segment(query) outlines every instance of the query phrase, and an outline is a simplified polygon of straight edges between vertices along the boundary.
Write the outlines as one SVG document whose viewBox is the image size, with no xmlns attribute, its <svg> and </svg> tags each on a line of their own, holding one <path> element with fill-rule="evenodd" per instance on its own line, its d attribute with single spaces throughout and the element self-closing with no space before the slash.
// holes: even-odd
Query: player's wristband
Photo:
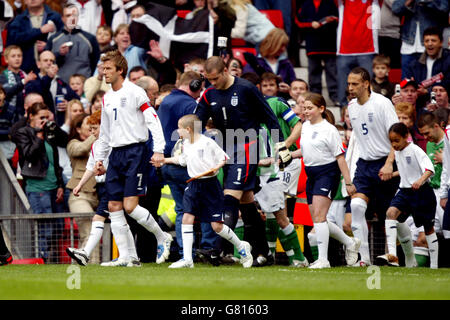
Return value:
<svg viewBox="0 0 450 320">
<path fill-rule="evenodd" d="M 347 184 L 346 182 L 346 186 L 352 186 L 353 184 L 354 183 L 349 183 Z"/>
</svg>

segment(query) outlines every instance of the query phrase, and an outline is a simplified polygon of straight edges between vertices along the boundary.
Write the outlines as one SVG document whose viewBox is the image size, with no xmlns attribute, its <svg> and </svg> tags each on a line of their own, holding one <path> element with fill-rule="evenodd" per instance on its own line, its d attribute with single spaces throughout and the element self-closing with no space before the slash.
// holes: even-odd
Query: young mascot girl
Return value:
<svg viewBox="0 0 450 320">
<path fill-rule="evenodd" d="M 306 173 L 308 177 L 306 187 L 307 199 L 313 221 L 318 243 L 319 258 L 309 267 L 313 269 L 329 268 L 330 264 L 328 260 L 328 244 L 330 236 L 344 244 L 346 249 L 345 257 L 348 266 L 357 262 L 360 239 L 348 237 L 337 225 L 327 221 L 326 217 L 332 200 L 336 193 L 340 180 L 341 172 L 344 178 L 348 194 L 353 195 L 356 190 L 351 181 L 348 167 L 345 158 L 344 151 L 339 133 L 335 126 L 328 122 L 326 118 L 326 104 L 324 99 L 321 95 L 314 93 L 309 93 L 305 99 L 304 109 L 306 120 L 303 125 L 300 144 L 305 166 Z"/>
</svg>

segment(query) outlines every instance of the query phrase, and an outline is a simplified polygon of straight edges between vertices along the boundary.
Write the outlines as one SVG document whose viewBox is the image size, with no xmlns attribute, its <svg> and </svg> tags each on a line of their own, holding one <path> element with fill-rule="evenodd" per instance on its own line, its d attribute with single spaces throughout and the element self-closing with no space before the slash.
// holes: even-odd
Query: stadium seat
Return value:
<svg viewBox="0 0 450 320">
<path fill-rule="evenodd" d="M 260 10 L 260 12 L 264 14 L 274 25 L 275 27 L 283 29 L 284 27 L 284 23 L 282 14 L 281 10 Z"/>
<path fill-rule="evenodd" d="M 6 48 L 7 34 L 7 30 L 6 27 L 3 31 L 2 29 L 1 35 L 2 39 L 3 47 Z M 5 67 L 7 67 L 7 64 L 4 58 L 3 52 L 1 55 L 1 65 Z"/>
<path fill-rule="evenodd" d="M 15 265 L 22 264 L 44 264 L 44 260 L 41 258 L 29 258 L 27 259 L 14 259 L 11 264 L 17 264 Z"/>
<path fill-rule="evenodd" d="M 401 81 L 401 69 L 391 69 L 389 72 L 389 81 L 393 83 L 400 83 Z"/>
<path fill-rule="evenodd" d="M 177 10 L 177 16 L 181 18 L 185 18 L 187 14 L 191 12 L 190 10 Z"/>
<path fill-rule="evenodd" d="M 244 57 L 243 53 L 245 52 L 249 52 L 255 55 L 257 54 L 255 48 L 241 47 L 239 48 L 232 48 L 233 57 L 238 59 L 242 63 L 243 67 L 247 64 L 247 62 Z"/>
</svg>

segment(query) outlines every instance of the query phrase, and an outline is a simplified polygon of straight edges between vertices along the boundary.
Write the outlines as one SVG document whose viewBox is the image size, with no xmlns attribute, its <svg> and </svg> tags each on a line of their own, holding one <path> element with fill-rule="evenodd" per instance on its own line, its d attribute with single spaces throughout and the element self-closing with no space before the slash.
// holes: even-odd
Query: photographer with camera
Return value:
<svg viewBox="0 0 450 320">
<path fill-rule="evenodd" d="M 21 168 L 21 173 L 25 180 L 25 191 L 33 212 L 35 214 L 56 212 L 56 204 L 63 202 L 63 186 L 62 171 L 59 165 L 59 158 L 57 146 L 65 147 L 67 143 L 67 134 L 63 131 L 52 121 L 48 121 L 50 112 L 45 104 L 41 103 L 34 103 L 28 110 L 28 121 L 26 126 L 19 129 L 13 133 L 11 139 L 17 146 L 19 154 L 19 161 Z M 46 262 L 50 257 L 50 240 L 52 236 L 54 227 L 52 221 L 44 220 L 39 223 L 39 249 L 40 255 Z"/>
</svg>

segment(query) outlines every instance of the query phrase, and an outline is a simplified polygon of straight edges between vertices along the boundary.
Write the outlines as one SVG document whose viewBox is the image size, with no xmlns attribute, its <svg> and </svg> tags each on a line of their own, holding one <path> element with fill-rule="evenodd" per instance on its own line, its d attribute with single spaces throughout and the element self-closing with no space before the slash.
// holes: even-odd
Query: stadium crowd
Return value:
<svg viewBox="0 0 450 320">
<path fill-rule="evenodd" d="M 118 0 L 1 0 L 0 7 L 2 70 L 0 77 L 0 149 L 21 182 L 34 214 L 67 212 L 76 213 L 95 212 L 94 218 L 75 218 L 80 237 L 78 248 L 67 248 L 65 252 L 79 264 L 100 263 L 104 266 L 140 266 L 142 262 L 176 261 L 170 268 L 193 267 L 196 260 L 205 259 L 215 265 L 241 262 L 245 268 L 278 264 L 276 253 L 278 239 L 292 267 L 326 268 L 340 264 L 328 257 L 328 249 L 341 250 L 331 244 L 330 237 L 344 245 L 345 264 L 356 267 L 374 265 L 447 267 L 450 254 L 450 205 L 447 201 L 450 187 L 450 142 L 447 133 L 450 116 L 450 20 L 448 0 L 294 0 L 176 0 L 172 1 Z M 61 220 L 39 224 L 39 255 L 47 263 L 55 263 L 50 242 Z M 375 218 L 383 223 L 387 253 L 374 257 L 369 246 L 368 220 Z M 107 218 L 120 253 L 116 260 L 100 262 L 99 244 Z M 256 138 L 236 142 L 226 135 L 228 129 L 259 132 Z M 311 221 L 304 244 L 293 224 L 294 216 Z M 307 80 L 298 78 L 299 50 L 304 44 L 307 58 Z M 0 265 L 12 263 L 12 256 L 1 237 Z M 265 9 L 281 12 L 281 26 L 262 13 Z M 203 29 L 198 29 L 202 19 L 209 36 L 201 43 Z M 327 106 L 340 109 L 337 120 Z M 404 258 L 397 252 L 398 238 Z M 399 71 L 398 80 L 391 76 L 394 71 Z M 238 57 L 236 47 L 246 52 Z M 174 22 L 176 15 L 188 14 Z"/>
</svg>

